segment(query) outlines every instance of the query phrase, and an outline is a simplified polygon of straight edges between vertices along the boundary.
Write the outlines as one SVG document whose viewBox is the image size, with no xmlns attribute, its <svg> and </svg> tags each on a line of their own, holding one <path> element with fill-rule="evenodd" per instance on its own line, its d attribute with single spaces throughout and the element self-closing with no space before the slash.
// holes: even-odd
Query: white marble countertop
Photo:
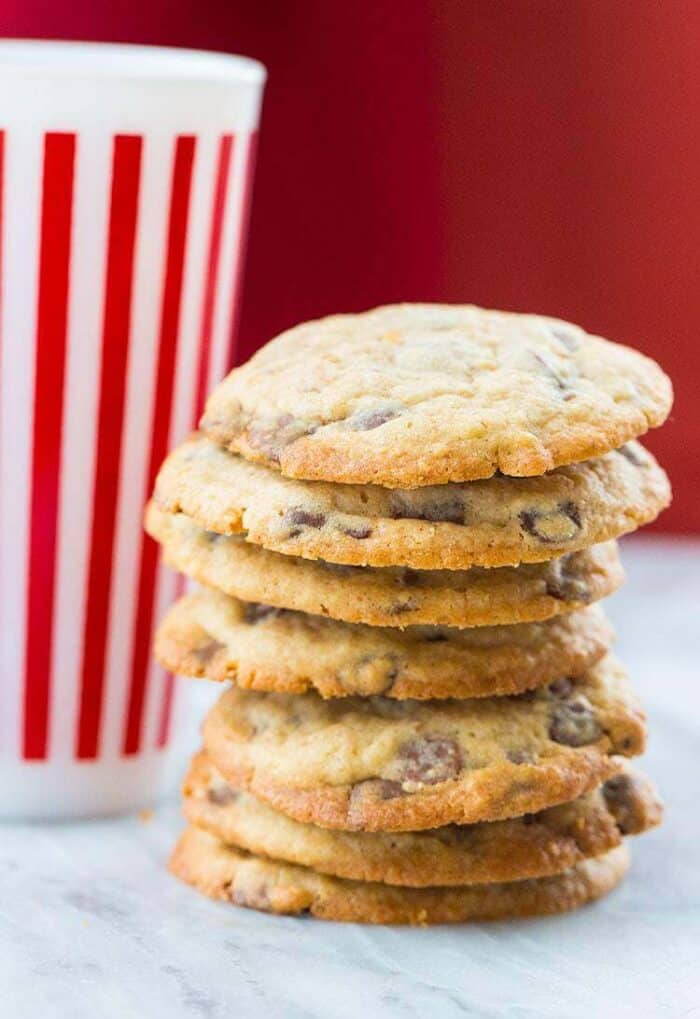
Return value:
<svg viewBox="0 0 700 1019">
<path fill-rule="evenodd" d="M 410 930 L 334 925 L 308 919 L 277 918 L 208 902 L 167 875 L 163 864 L 181 823 L 175 804 L 160 809 L 148 824 L 133 817 L 84 824 L 0 827 L 0 1015 L 5 1019 L 183 1019 L 323 1017 L 327 1019 L 451 1016 L 573 1019 L 612 1015 L 619 1019 L 700 1016 L 700 821 L 696 802 L 700 732 L 700 543 L 638 539 L 625 544 L 629 584 L 608 604 L 619 631 L 618 651 L 627 663 L 648 710 L 652 738 L 645 765 L 663 791 L 669 809 L 664 827 L 633 843 L 634 865 L 627 882 L 607 900 L 567 917 L 522 922 Z"/>
</svg>

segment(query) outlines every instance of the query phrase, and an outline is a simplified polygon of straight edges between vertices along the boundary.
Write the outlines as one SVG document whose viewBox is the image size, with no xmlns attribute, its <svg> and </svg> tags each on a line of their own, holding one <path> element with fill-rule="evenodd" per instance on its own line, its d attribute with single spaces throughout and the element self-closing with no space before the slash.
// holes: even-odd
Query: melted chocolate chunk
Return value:
<svg viewBox="0 0 700 1019">
<path fill-rule="evenodd" d="M 228 536 L 218 532 L 210 531 L 203 531 L 202 534 L 206 541 L 211 544 L 216 544 L 221 541 L 225 541 Z"/>
<path fill-rule="evenodd" d="M 389 800 L 403 796 L 404 792 L 400 782 L 376 778 L 371 778 L 356 783 L 352 788 L 350 798 L 350 811 L 354 802 L 366 800 Z"/>
<path fill-rule="evenodd" d="M 359 411 L 350 417 L 347 423 L 353 430 L 362 431 L 366 431 L 373 430 L 381 426 L 399 416 L 400 411 L 394 407 L 377 407 Z"/>
<path fill-rule="evenodd" d="M 456 497 L 444 499 L 418 499 L 416 505 L 411 505 L 411 500 L 393 491 L 390 500 L 390 511 L 393 519 L 410 519 L 434 522 L 446 522 L 464 525 L 465 509 L 462 500 Z"/>
<path fill-rule="evenodd" d="M 614 817 L 621 834 L 632 834 L 639 830 L 640 822 L 638 811 L 635 807 L 635 799 L 634 795 L 635 787 L 634 778 L 624 773 L 619 773 L 603 784 L 602 791 L 606 802 Z"/>
<path fill-rule="evenodd" d="M 421 575 L 419 571 L 407 567 L 403 569 L 397 577 L 397 581 L 402 585 L 410 587 L 419 586 L 421 579 Z"/>
<path fill-rule="evenodd" d="M 574 685 L 571 679 L 567 677 L 562 677 L 549 684 L 548 689 L 552 695 L 561 698 L 565 698 L 569 696 L 573 690 Z"/>
<path fill-rule="evenodd" d="M 436 629 L 423 635 L 423 640 L 429 643 L 446 642 L 449 638 L 445 632 L 439 629 Z"/>
<path fill-rule="evenodd" d="M 529 689 L 531 690 L 526 690 L 519 693 L 510 695 L 510 699 L 528 703 L 535 701 L 538 695 L 538 689 Z"/>
<path fill-rule="evenodd" d="M 209 802 L 217 806 L 224 806 L 229 805 L 238 799 L 239 794 L 234 788 L 227 784 L 210 787 L 207 791 L 206 796 Z"/>
<path fill-rule="evenodd" d="M 320 424 L 298 419 L 289 414 L 284 414 L 270 421 L 255 421 L 248 427 L 246 435 L 248 443 L 251 447 L 266 454 L 272 462 L 278 463 L 282 450 L 304 436 L 313 434 Z"/>
<path fill-rule="evenodd" d="M 591 595 L 587 582 L 576 571 L 576 560 L 570 556 L 564 556 L 550 563 L 546 583 L 546 592 L 550 597 L 567 602 L 578 602 L 586 604 L 590 601 Z"/>
<path fill-rule="evenodd" d="M 414 738 L 401 746 L 397 754 L 398 773 L 400 782 L 425 785 L 431 785 L 454 779 L 460 774 L 464 765 L 462 750 L 453 738 L 438 736 L 427 736 Z"/>
<path fill-rule="evenodd" d="M 570 390 L 570 386 L 549 363 L 544 356 L 536 352 L 533 352 L 533 357 L 541 367 L 544 373 L 556 387 L 560 391 L 565 392 Z"/>
<path fill-rule="evenodd" d="M 599 739 L 603 731 L 590 706 L 580 699 L 557 704 L 553 712 L 549 732 L 550 738 L 560 744 L 572 747 L 580 747 L 594 742 Z"/>
<path fill-rule="evenodd" d="M 327 517 L 324 513 L 307 510 L 302 507 L 293 507 L 284 514 L 283 521 L 291 526 L 289 533 L 290 538 L 298 536 L 301 532 L 302 528 L 306 527 L 314 529 L 319 529 L 323 527 L 327 521 Z"/>
<path fill-rule="evenodd" d="M 532 753 L 528 750 L 523 748 L 508 750 L 506 753 L 507 758 L 511 763 L 518 764 L 532 763 L 533 759 Z"/>
<path fill-rule="evenodd" d="M 369 538 L 372 534 L 372 528 L 368 526 L 359 525 L 356 527 L 341 526 L 341 531 L 348 536 L 358 540 L 363 540 Z"/>
<path fill-rule="evenodd" d="M 259 622 L 260 620 L 280 614 L 281 610 L 272 606 L 260 603 L 246 603 L 244 610 L 244 621 L 251 624 Z"/>
<path fill-rule="evenodd" d="M 568 500 L 559 503 L 556 509 L 551 511 L 542 511 L 535 509 L 521 511 L 519 517 L 522 529 L 546 544 L 553 544 L 571 540 L 582 527 L 579 507 L 572 501 Z"/>
<path fill-rule="evenodd" d="M 199 664 L 205 666 L 210 663 L 215 656 L 221 651 L 225 650 L 226 645 L 213 639 L 206 643 L 192 650 L 191 654 L 193 655 Z"/>
</svg>

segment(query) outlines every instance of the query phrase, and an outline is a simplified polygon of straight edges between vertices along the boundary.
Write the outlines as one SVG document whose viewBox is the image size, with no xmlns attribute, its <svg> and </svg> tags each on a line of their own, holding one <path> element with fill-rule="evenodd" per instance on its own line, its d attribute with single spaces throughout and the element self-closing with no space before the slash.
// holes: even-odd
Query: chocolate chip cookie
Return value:
<svg viewBox="0 0 700 1019">
<path fill-rule="evenodd" d="M 606 543 L 544 563 L 494 569 L 476 568 L 464 571 L 418 571 L 407 568 L 380 568 L 344 566 L 282 555 L 248 543 L 239 535 L 226 536 L 200 529 L 185 514 L 168 514 L 151 502 L 146 515 L 146 530 L 163 545 L 166 563 L 198 581 L 249 602 L 262 603 L 346 621 L 401 628 L 417 624 L 465 627 L 539 621 L 588 605 L 611 593 L 622 583 L 623 575 L 614 543 Z"/>
<path fill-rule="evenodd" d="M 209 831 L 222 842 L 261 856 L 313 868 L 318 872 L 347 879 L 417 887 L 505 882 L 560 873 L 591 857 L 598 856 L 620 845 L 623 836 L 641 833 L 660 823 L 663 810 L 656 792 L 647 779 L 627 766 L 595 791 L 569 803 L 514 819 L 462 826 L 454 825 L 413 833 L 383 833 L 334 831 L 294 821 L 229 783 L 213 767 L 203 752 L 194 757 L 183 787 L 185 817 L 191 824 Z"/>
<path fill-rule="evenodd" d="M 452 823 L 465 824 L 510 818 L 566 802 L 590 791 L 619 770 L 615 755 L 633 756 L 643 751 L 645 740 L 644 716 L 620 665 L 609 655 L 581 677 L 558 679 L 547 687 L 516 696 L 457 701 L 397 701 L 382 697 L 324 700 L 312 693 L 294 696 L 246 691 L 231 686 L 209 713 L 202 728 L 204 747 L 213 764 L 228 780 L 297 820 L 345 830 L 414 831 Z"/>
<path fill-rule="evenodd" d="M 209 399 L 201 426 L 212 439 L 250 460 L 275 468 L 288 477 L 409 489 L 490 477 L 498 471 L 513 476 L 541 475 L 555 467 L 600 456 L 664 422 L 672 405 L 671 383 L 655 362 L 634 350 L 591 335 L 572 324 L 548 317 L 486 310 L 472 306 L 402 305 L 377 308 L 362 314 L 338 315 L 296 326 L 275 339 L 220 384 Z"/>
<path fill-rule="evenodd" d="M 464 629 L 424 626 L 409 627 L 403 630 L 346 623 L 268 605 L 243 602 L 213 590 L 203 589 L 176 602 L 159 627 L 155 642 L 156 657 L 169 672 L 220 681 L 232 680 L 245 689 L 294 693 L 316 690 L 322 697 L 368 696 L 380 694 L 394 699 L 465 698 L 511 694 L 544 685 L 563 675 L 580 674 L 598 661 L 612 645 L 613 630 L 598 605 L 538 623 Z"/>
<path fill-rule="evenodd" d="M 154 499 L 163 511 L 185 513 L 204 529 L 224 534 L 244 533 L 248 541 L 283 554 L 352 565 L 407 566 L 419 569 L 464 569 L 474 566 L 500 566 L 543 561 L 617 537 L 653 520 L 670 501 L 669 480 L 651 455 L 636 441 L 594 460 L 559 468 L 539 478 L 494 477 L 469 483 L 432 486 L 410 491 L 364 486 L 295 481 L 233 455 L 201 436 L 195 436 L 170 454 L 159 473 Z"/>
<path fill-rule="evenodd" d="M 173 874 L 211 898 L 270 913 L 295 915 L 306 913 L 322 919 L 363 923 L 392 924 L 425 924 L 493 920 L 562 913 L 579 907 L 608 893 L 622 880 L 629 866 L 628 850 L 622 845 L 599 857 L 587 860 L 556 876 L 511 882 L 457 887 L 405 888 L 385 884 L 346 880 L 317 873 L 309 868 L 286 864 L 256 856 L 224 844 L 207 832 L 191 827 L 184 832 L 176 846 L 169 865 Z"/>
</svg>

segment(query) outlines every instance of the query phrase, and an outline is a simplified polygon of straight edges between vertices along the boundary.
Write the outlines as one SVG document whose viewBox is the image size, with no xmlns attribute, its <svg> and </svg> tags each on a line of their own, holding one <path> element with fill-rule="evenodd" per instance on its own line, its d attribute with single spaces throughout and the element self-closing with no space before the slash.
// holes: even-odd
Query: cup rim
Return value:
<svg viewBox="0 0 700 1019">
<path fill-rule="evenodd" d="M 43 74 L 68 78 L 89 78 L 158 81 L 215 84 L 249 83 L 258 84 L 265 81 L 267 72 L 263 64 L 253 58 L 210 50 L 118 43 L 28 39 L 0 39 L 0 75 L 23 76 Z"/>
</svg>

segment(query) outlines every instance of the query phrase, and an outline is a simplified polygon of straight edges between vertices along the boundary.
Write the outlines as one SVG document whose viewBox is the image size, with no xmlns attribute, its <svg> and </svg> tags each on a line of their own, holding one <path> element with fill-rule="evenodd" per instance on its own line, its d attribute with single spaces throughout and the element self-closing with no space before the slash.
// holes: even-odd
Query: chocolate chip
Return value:
<svg viewBox="0 0 700 1019">
<path fill-rule="evenodd" d="M 424 634 L 422 639 L 426 642 L 431 643 L 444 642 L 449 639 L 448 635 L 443 631 L 437 628 Z"/>
<path fill-rule="evenodd" d="M 295 418 L 290 414 L 285 414 L 268 421 L 255 421 L 248 427 L 246 435 L 248 443 L 253 449 L 259 450 L 267 455 L 271 461 L 278 463 L 283 449 L 304 436 L 314 434 L 320 423 L 313 423 Z"/>
<path fill-rule="evenodd" d="M 573 690 L 574 685 L 571 679 L 567 677 L 562 677 L 549 684 L 548 690 L 554 697 L 565 698 L 569 696 Z"/>
<path fill-rule="evenodd" d="M 392 420 L 398 416 L 400 411 L 393 407 L 379 407 L 375 408 L 368 408 L 357 412 L 348 419 L 347 423 L 353 430 L 362 431 L 373 430 Z"/>
<path fill-rule="evenodd" d="M 477 825 L 463 825 L 451 824 L 436 829 L 432 829 L 430 833 L 431 838 L 436 839 L 445 846 L 459 846 L 465 849 L 469 847 L 475 848 L 479 838 L 479 831 Z"/>
<path fill-rule="evenodd" d="M 640 822 L 638 812 L 635 808 L 635 783 L 632 777 L 624 773 L 619 773 L 604 783 L 602 790 L 606 803 L 615 818 L 616 824 L 622 834 L 632 834 L 639 830 Z"/>
<path fill-rule="evenodd" d="M 631 463 L 637 467 L 641 467 L 645 466 L 645 462 L 638 454 L 634 448 L 629 445 L 624 445 L 616 451 Z"/>
<path fill-rule="evenodd" d="M 275 607 L 269 605 L 258 603 L 247 603 L 244 608 L 243 613 L 245 622 L 251 624 L 256 623 L 265 618 L 278 615 L 282 611 Z"/>
<path fill-rule="evenodd" d="M 410 568 L 405 568 L 397 574 L 397 580 L 401 585 L 411 587 L 418 586 L 421 581 L 421 576 L 420 572 Z"/>
<path fill-rule="evenodd" d="M 358 801 L 385 801 L 400 797 L 405 794 L 400 782 L 385 779 L 371 778 L 357 783 L 352 787 L 349 808 L 351 813 L 354 804 Z"/>
<path fill-rule="evenodd" d="M 289 533 L 289 537 L 297 537 L 301 532 L 301 528 L 308 527 L 314 529 L 319 529 L 323 527 L 327 521 L 327 516 L 323 513 L 305 509 L 302 507 L 293 507 L 284 514 L 283 521 L 292 527 Z"/>
<path fill-rule="evenodd" d="M 341 526 L 341 531 L 348 536 L 358 540 L 363 540 L 369 538 L 372 533 L 372 528 L 368 526 L 360 526 L 355 527 Z"/>
<path fill-rule="evenodd" d="M 548 378 L 560 391 L 564 392 L 570 389 L 569 385 L 548 362 L 544 356 L 534 351 L 532 353 L 534 358 L 541 367 Z"/>
<path fill-rule="evenodd" d="M 587 604 L 590 600 L 591 594 L 586 580 L 577 574 L 575 563 L 570 557 L 565 556 L 550 563 L 545 585 L 546 595 L 561 601 Z"/>
<path fill-rule="evenodd" d="M 519 515 L 521 526 L 524 530 L 546 544 L 553 544 L 571 540 L 580 530 L 582 526 L 579 508 L 574 502 L 569 500 L 559 503 L 555 510 L 543 511 L 535 509 L 522 511 Z"/>
<path fill-rule="evenodd" d="M 225 650 L 226 645 L 213 639 L 206 643 L 192 650 L 191 653 L 198 663 L 204 666 L 210 663 L 215 656 L 221 651 Z"/>
<path fill-rule="evenodd" d="M 329 572 L 347 576 L 357 572 L 361 567 L 344 564 L 331 563 L 321 559 L 315 561 Z"/>
<path fill-rule="evenodd" d="M 432 522 L 447 522 L 464 525 L 465 509 L 462 500 L 456 497 L 444 499 L 427 499 L 420 497 L 415 499 L 393 492 L 390 498 L 390 508 L 391 516 L 395 519 L 407 519 L 422 520 Z"/>
<path fill-rule="evenodd" d="M 571 352 L 576 351 L 580 346 L 580 337 L 559 327 L 552 327 L 551 331 L 555 338 L 561 342 L 565 348 Z"/>
<path fill-rule="evenodd" d="M 527 763 L 532 763 L 533 759 L 532 753 L 526 749 L 523 748 L 519 749 L 508 750 L 505 755 L 509 761 L 517 765 Z"/>
<path fill-rule="evenodd" d="M 227 783 L 209 788 L 206 794 L 207 800 L 211 803 L 217 806 L 224 806 L 229 805 L 238 799 L 239 793 Z"/>
<path fill-rule="evenodd" d="M 438 736 L 427 736 L 414 738 L 401 746 L 398 751 L 396 759 L 400 781 L 404 784 L 432 785 L 456 778 L 463 769 L 464 763 L 461 748 L 453 738 Z"/>
<path fill-rule="evenodd" d="M 575 700 L 557 705 L 552 715 L 549 733 L 551 739 L 560 744 L 572 747 L 578 747 L 595 742 L 603 733 L 602 728 L 589 705 L 581 700 Z"/>
<path fill-rule="evenodd" d="M 510 699 L 527 703 L 534 702 L 537 698 L 539 692 L 535 689 L 529 689 L 516 694 L 510 695 Z"/>
</svg>

